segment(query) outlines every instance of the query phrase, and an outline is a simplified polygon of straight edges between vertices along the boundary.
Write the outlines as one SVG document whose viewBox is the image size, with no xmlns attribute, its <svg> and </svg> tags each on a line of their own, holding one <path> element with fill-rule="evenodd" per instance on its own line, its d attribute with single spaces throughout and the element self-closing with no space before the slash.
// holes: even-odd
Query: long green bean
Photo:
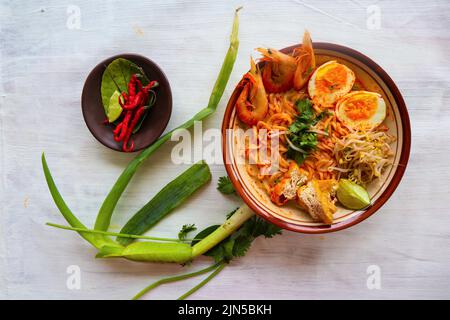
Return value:
<svg viewBox="0 0 450 320">
<path fill-rule="evenodd" d="M 198 112 L 194 117 L 175 129 L 165 134 L 131 161 L 119 177 L 107 196 L 106 197 L 98 213 L 94 228 L 97 230 L 106 231 L 109 227 L 113 212 L 122 194 L 139 167 L 149 157 L 162 145 L 169 140 L 175 130 L 182 128 L 188 129 L 193 125 L 195 121 L 200 121 L 214 113 L 225 89 L 235 62 L 239 45 L 238 34 L 239 22 L 238 15 L 239 7 L 235 13 L 229 48 L 214 86 L 207 107 Z"/>
</svg>

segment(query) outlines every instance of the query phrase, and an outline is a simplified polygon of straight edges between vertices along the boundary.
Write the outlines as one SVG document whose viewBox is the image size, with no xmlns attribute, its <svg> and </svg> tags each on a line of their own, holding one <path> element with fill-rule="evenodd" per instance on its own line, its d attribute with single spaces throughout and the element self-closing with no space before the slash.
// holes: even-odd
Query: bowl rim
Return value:
<svg viewBox="0 0 450 320">
<path fill-rule="evenodd" d="M 309 226 L 299 225 L 282 220 L 270 214 L 260 207 L 257 201 L 250 197 L 243 188 L 241 183 L 234 172 L 234 165 L 227 160 L 227 146 L 226 131 L 231 120 L 231 115 L 234 108 L 234 102 L 239 92 L 238 87 L 236 86 L 227 104 L 223 119 L 221 132 L 222 136 L 222 151 L 223 159 L 227 173 L 231 181 L 237 192 L 246 204 L 258 215 L 281 228 L 300 233 L 313 234 L 329 233 L 345 229 L 355 225 L 368 218 L 380 209 L 392 195 L 398 186 L 405 172 L 409 158 L 411 146 L 411 129 L 409 117 L 406 105 L 400 91 L 392 79 L 383 68 L 371 59 L 358 51 L 345 46 L 326 42 L 313 42 L 313 48 L 340 52 L 358 60 L 370 68 L 377 74 L 390 90 L 399 110 L 402 125 L 403 141 L 398 165 L 389 184 L 380 196 L 369 208 L 354 216 L 346 220 L 331 225 Z M 297 44 L 279 50 L 286 53 L 291 52 L 302 44 Z"/>
<path fill-rule="evenodd" d="M 146 56 L 135 53 L 127 52 L 114 55 L 104 59 L 94 66 L 85 79 L 81 95 L 81 106 L 83 119 L 90 132 L 95 138 L 99 142 L 104 146 L 112 150 L 124 153 L 134 153 L 143 150 L 155 142 L 164 132 L 171 118 L 173 106 L 173 98 L 170 83 L 166 75 L 160 66 L 155 62 Z M 139 58 L 159 72 L 167 85 L 167 94 L 168 104 L 166 108 L 168 111 L 168 116 L 166 121 L 162 125 L 161 129 L 156 133 L 155 138 L 130 152 L 126 152 L 118 147 L 116 148 L 109 145 L 105 142 L 101 135 L 97 134 L 90 125 L 87 120 L 87 111 L 84 106 L 85 102 L 85 98 L 88 93 L 88 89 L 86 86 L 87 80 L 94 76 L 97 71 L 97 69 L 118 58 L 122 58 L 130 60 L 134 58 Z"/>
</svg>

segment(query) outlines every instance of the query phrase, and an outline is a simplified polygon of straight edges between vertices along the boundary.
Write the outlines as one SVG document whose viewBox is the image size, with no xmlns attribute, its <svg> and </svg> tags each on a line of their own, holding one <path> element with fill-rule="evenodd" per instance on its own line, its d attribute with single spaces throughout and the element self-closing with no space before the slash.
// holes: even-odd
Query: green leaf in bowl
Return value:
<svg viewBox="0 0 450 320">
<path fill-rule="evenodd" d="M 108 108 L 111 96 L 113 95 L 115 91 L 123 92 L 127 92 L 128 84 L 132 75 L 137 74 L 141 81 L 144 86 L 149 83 L 149 79 L 144 73 L 141 67 L 140 67 L 131 61 L 123 58 L 119 58 L 112 61 L 106 68 L 102 76 L 101 89 L 101 93 L 102 101 L 106 114 Z"/>
</svg>

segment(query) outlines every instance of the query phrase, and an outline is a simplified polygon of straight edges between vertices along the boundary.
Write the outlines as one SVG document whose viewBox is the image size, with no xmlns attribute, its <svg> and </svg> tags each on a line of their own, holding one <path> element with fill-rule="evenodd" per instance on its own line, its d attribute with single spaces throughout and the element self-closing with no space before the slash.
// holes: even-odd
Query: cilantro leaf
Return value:
<svg viewBox="0 0 450 320">
<path fill-rule="evenodd" d="M 311 127 L 315 125 L 330 113 L 326 111 L 320 113 L 317 116 L 314 111 L 312 102 L 308 99 L 297 100 L 296 107 L 299 113 L 299 114 L 289 128 L 288 138 L 289 146 L 287 154 L 287 157 L 294 160 L 299 164 L 301 164 L 311 152 L 315 150 L 318 143 L 317 134 L 309 131 Z"/>
<path fill-rule="evenodd" d="M 266 238 L 271 238 L 276 235 L 281 234 L 281 229 L 276 226 L 257 216 L 254 216 L 248 220 L 236 231 L 230 236 L 204 254 L 207 256 L 211 256 L 216 262 L 222 261 L 226 261 L 228 262 L 234 258 L 243 256 L 246 254 L 252 243 L 257 237 L 262 236 Z M 191 245 L 193 245 L 213 232 L 220 226 L 215 225 L 207 228 L 200 232 L 195 238 Z M 226 216 L 228 218 L 237 210 L 235 210 Z"/>
<path fill-rule="evenodd" d="M 189 233 L 194 231 L 197 230 L 195 224 L 184 224 L 178 234 L 179 241 L 180 240 L 184 240 L 188 237 L 187 236 Z"/>
<path fill-rule="evenodd" d="M 235 193 L 235 189 L 231 182 L 230 178 L 227 176 L 223 176 L 219 178 L 217 189 L 222 193 L 225 194 L 230 194 Z"/>
<path fill-rule="evenodd" d="M 302 100 L 298 100 L 296 104 L 296 107 L 299 113 L 299 117 L 304 119 L 306 120 L 310 119 L 314 116 L 313 105 L 311 101 L 312 100 L 306 99 L 300 99 Z"/>
</svg>

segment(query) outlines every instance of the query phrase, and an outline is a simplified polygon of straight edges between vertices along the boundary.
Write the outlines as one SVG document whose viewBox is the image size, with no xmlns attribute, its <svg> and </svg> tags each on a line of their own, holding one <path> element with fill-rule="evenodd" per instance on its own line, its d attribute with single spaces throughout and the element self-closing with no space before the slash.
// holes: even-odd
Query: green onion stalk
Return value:
<svg viewBox="0 0 450 320">
<path fill-rule="evenodd" d="M 106 231 L 109 227 L 113 212 L 122 194 L 139 167 L 147 159 L 161 146 L 170 139 L 173 133 L 180 128 L 188 129 L 193 126 L 194 122 L 202 120 L 214 113 L 222 96 L 231 74 L 236 58 L 239 45 L 238 34 L 239 22 L 238 15 L 239 7 L 235 13 L 229 48 L 212 91 L 207 107 L 198 112 L 195 116 L 175 129 L 165 134 L 131 161 L 119 177 L 114 185 L 105 199 L 99 211 L 95 224 L 94 229 Z"/>
<path fill-rule="evenodd" d="M 214 264 L 203 269 L 190 273 L 169 277 L 163 278 L 151 284 L 142 290 L 131 299 L 136 300 L 140 299 L 143 295 L 161 285 L 165 284 L 179 281 L 198 276 L 209 272 L 214 271 L 214 275 L 218 274 L 217 269 L 221 269 L 226 265 L 223 261 L 218 263 Z M 188 292 L 189 294 L 186 293 L 178 298 L 178 300 L 182 300 L 199 289 L 205 284 L 210 280 L 211 274 L 208 278 L 204 280 L 198 285 L 192 289 Z M 208 279 L 208 281 L 204 281 Z"/>
<path fill-rule="evenodd" d="M 147 159 L 162 145 L 169 140 L 175 130 L 182 128 L 189 129 L 196 121 L 200 121 L 214 113 L 225 89 L 235 62 L 239 46 L 238 33 L 239 24 L 238 13 L 240 8 L 236 10 L 230 40 L 230 45 L 214 87 L 207 106 L 186 122 L 163 136 L 132 160 L 121 174 L 105 199 L 98 213 L 93 232 L 87 228 L 72 212 L 65 202 L 57 188 L 46 161 L 44 153 L 42 156 L 42 163 L 45 177 L 51 194 L 56 205 L 70 226 L 66 228 L 77 232 L 87 241 L 98 249 L 97 257 L 103 258 L 112 257 L 120 257 L 135 261 L 166 262 L 185 263 L 205 253 L 228 237 L 235 231 L 247 220 L 255 214 L 245 205 L 235 212 L 225 223 L 212 233 L 192 246 L 186 243 L 176 242 L 169 243 L 153 242 L 135 242 L 124 246 L 111 239 L 108 230 L 113 212 L 123 192 L 142 163 Z M 121 233 L 116 236 L 134 238 Z M 162 240 L 154 237 L 146 237 L 152 240 Z"/>
<path fill-rule="evenodd" d="M 155 237 L 141 235 L 183 201 L 194 191 L 210 179 L 210 172 L 206 164 L 199 163 L 184 173 L 184 178 L 197 174 L 197 184 L 190 190 L 186 190 L 170 205 L 159 209 L 155 202 L 164 201 L 164 197 L 170 198 L 170 190 L 163 190 L 141 209 L 119 233 L 108 232 L 113 212 L 121 196 L 139 167 L 160 147 L 169 140 L 175 131 L 182 128 L 187 129 L 193 126 L 195 121 L 201 121 L 214 113 L 223 94 L 235 62 L 239 46 L 238 33 L 239 23 L 238 8 L 235 13 L 229 48 L 214 86 L 207 106 L 177 128 L 167 133 L 133 159 L 126 167 L 113 186 L 103 202 L 100 209 L 93 229 L 89 229 L 75 216 L 66 203 L 58 190 L 46 161 L 44 153 L 42 155 L 42 164 L 45 177 L 53 200 L 69 226 L 48 223 L 49 226 L 76 232 L 98 250 L 97 258 L 110 258 L 119 257 L 134 261 L 153 262 L 170 262 L 184 264 L 209 251 L 227 239 L 255 214 L 244 204 L 220 226 L 204 238 L 190 244 L 186 242 L 193 240 Z M 229 261 L 225 258 L 208 267 L 194 272 L 181 275 L 164 278 L 150 285 L 137 294 L 133 299 L 137 299 L 147 292 L 163 284 L 182 280 L 211 272 L 208 277 L 178 299 L 184 299 L 202 287 L 221 271 Z M 170 184 L 180 185 L 183 177 L 179 177 Z M 150 241 L 132 242 L 135 238 Z M 116 236 L 119 242 L 114 241 L 110 236 Z M 149 213 L 153 215 L 152 219 L 147 219 Z"/>
</svg>

